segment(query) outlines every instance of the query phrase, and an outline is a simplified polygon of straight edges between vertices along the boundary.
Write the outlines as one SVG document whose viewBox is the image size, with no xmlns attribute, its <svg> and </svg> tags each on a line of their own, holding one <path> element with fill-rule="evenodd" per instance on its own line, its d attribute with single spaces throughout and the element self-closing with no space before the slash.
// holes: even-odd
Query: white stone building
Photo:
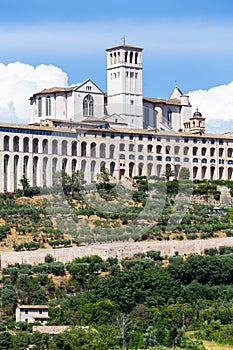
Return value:
<svg viewBox="0 0 233 350">
<path fill-rule="evenodd" d="M 167 167 L 174 169 L 177 177 L 181 167 L 189 168 L 192 179 L 226 179 L 233 180 L 233 134 L 205 134 L 205 119 L 198 110 L 193 115 L 188 95 L 183 94 L 176 86 L 169 99 L 143 97 L 142 88 L 142 49 L 126 45 L 120 45 L 107 50 L 107 82 L 108 90 L 106 94 L 89 79 L 81 85 L 67 88 L 48 88 L 34 94 L 31 98 L 34 122 L 29 125 L 0 124 L 0 192 L 14 192 L 19 186 L 20 180 L 24 174 L 33 186 L 51 187 L 54 183 L 55 175 L 58 171 L 63 170 L 70 174 L 77 170 L 82 170 L 86 182 L 96 182 L 96 176 L 100 171 L 101 165 L 105 164 L 109 170 L 112 177 L 119 181 L 122 177 L 131 178 L 136 175 L 161 176 Z"/>
</svg>

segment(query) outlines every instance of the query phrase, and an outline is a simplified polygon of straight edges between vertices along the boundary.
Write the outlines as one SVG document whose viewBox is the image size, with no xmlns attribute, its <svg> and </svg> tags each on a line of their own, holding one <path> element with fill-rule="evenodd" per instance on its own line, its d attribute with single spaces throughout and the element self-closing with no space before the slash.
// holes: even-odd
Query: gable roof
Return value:
<svg viewBox="0 0 233 350">
<path fill-rule="evenodd" d="M 75 91 L 79 90 L 81 88 L 87 84 L 87 83 L 91 83 L 92 84 L 103 94 L 105 93 L 90 79 L 88 79 L 81 84 L 76 86 L 74 90 Z"/>
</svg>

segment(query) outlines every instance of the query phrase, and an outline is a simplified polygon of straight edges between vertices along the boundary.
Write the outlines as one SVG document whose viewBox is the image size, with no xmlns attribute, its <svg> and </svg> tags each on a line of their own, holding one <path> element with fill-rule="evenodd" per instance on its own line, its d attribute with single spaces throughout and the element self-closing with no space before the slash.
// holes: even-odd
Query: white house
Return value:
<svg viewBox="0 0 233 350">
<path fill-rule="evenodd" d="M 16 322 L 24 322 L 31 323 L 40 322 L 41 324 L 45 324 L 48 320 L 49 319 L 48 312 L 48 306 L 46 305 L 18 305 L 15 312 L 16 316 Z"/>
</svg>

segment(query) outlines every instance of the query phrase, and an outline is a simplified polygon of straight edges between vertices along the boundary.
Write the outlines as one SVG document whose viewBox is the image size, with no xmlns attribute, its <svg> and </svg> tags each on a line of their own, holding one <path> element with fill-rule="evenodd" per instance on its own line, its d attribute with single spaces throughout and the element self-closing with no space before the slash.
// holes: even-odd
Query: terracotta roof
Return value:
<svg viewBox="0 0 233 350">
<path fill-rule="evenodd" d="M 29 98 L 31 99 L 35 96 L 42 94 L 50 93 L 63 92 L 70 92 L 74 90 L 75 89 L 81 85 L 73 85 L 75 86 L 68 87 L 64 88 L 66 87 L 55 87 L 47 88 L 46 90 L 46 88 L 39 92 L 33 94 L 33 96 Z"/>
<path fill-rule="evenodd" d="M 157 98 L 143 97 L 143 100 L 146 101 L 153 103 L 159 103 L 169 105 L 181 105 L 181 101 L 178 99 L 171 99 Z"/>
</svg>

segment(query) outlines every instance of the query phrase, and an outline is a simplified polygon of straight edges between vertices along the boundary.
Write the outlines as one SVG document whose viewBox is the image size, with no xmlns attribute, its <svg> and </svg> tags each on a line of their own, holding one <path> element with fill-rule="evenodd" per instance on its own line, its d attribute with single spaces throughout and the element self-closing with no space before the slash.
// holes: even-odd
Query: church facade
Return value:
<svg viewBox="0 0 233 350">
<path fill-rule="evenodd" d="M 30 102 L 32 107 L 33 121 L 30 125 L 20 125 L 0 124 L 0 131 L 0 192 L 14 192 L 19 186 L 19 181 L 24 174 L 33 186 L 51 187 L 54 183 L 57 171 L 64 170 L 70 174 L 77 170 L 82 170 L 86 182 L 95 182 L 100 169 L 103 164 L 108 168 L 111 176 L 116 181 L 124 177 L 131 178 L 136 175 L 157 176 L 162 176 L 167 166 L 173 169 L 177 177 L 181 167 L 189 168 L 192 179 L 233 179 L 233 135 L 229 133 L 221 135 L 207 134 L 205 130 L 205 119 L 198 110 L 193 113 L 189 99 L 176 85 L 169 99 L 156 98 L 143 96 L 142 53 L 143 49 L 123 44 L 106 50 L 107 54 L 107 93 L 103 92 L 91 79 L 79 85 L 70 87 L 52 87 L 36 93 L 31 97 Z"/>
</svg>

